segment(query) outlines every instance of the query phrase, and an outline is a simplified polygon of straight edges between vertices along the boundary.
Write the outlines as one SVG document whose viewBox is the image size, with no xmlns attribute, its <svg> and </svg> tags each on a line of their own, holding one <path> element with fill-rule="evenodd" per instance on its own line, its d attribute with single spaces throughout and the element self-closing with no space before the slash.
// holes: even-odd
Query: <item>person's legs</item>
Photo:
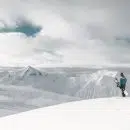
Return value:
<svg viewBox="0 0 130 130">
<path fill-rule="evenodd" d="M 127 95 L 124 94 L 124 90 L 126 89 L 122 88 L 121 87 L 122 92 L 122 96 L 125 97 Z"/>
</svg>

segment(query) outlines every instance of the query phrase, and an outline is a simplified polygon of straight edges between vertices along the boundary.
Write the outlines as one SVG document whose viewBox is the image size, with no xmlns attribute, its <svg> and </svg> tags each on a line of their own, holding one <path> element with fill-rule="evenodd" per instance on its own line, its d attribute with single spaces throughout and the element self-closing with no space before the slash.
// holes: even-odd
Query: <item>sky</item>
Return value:
<svg viewBox="0 0 130 130">
<path fill-rule="evenodd" d="M 124 65 L 128 66 L 130 63 L 130 22 L 130 2 L 127 0 L 88 0 L 65 0 L 67 1 L 59 0 L 5 0 L 1 0 L 0 3 L 0 66 L 25 66 L 29 65 L 40 66 L 47 66 L 51 65 L 60 66 L 87 66 L 118 65 L 122 66 Z"/>
</svg>

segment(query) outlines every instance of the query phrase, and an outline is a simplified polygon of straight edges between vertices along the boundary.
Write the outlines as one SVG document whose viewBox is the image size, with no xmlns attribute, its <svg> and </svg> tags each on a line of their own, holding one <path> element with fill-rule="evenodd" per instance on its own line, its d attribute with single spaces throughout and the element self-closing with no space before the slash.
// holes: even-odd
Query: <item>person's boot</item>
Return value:
<svg viewBox="0 0 130 130">
<path fill-rule="evenodd" d="M 124 97 L 127 96 L 123 93 L 125 92 L 122 92 L 122 96 Z"/>
</svg>

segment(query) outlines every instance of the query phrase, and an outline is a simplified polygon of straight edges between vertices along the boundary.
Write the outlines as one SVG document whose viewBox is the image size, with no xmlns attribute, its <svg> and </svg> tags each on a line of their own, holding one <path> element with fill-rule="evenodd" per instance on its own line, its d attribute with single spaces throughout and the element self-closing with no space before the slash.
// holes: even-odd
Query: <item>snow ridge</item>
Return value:
<svg viewBox="0 0 130 130">
<path fill-rule="evenodd" d="M 89 99 L 87 98 L 92 98 L 107 97 L 115 96 L 120 95 L 120 91 L 117 87 L 116 89 L 116 86 L 114 82 L 114 80 L 115 76 L 119 73 L 115 71 L 101 70 L 100 70 L 96 72 L 89 75 L 88 78 L 88 79 L 84 85 L 76 94 L 76 96 L 78 96 L 82 98 Z"/>
</svg>

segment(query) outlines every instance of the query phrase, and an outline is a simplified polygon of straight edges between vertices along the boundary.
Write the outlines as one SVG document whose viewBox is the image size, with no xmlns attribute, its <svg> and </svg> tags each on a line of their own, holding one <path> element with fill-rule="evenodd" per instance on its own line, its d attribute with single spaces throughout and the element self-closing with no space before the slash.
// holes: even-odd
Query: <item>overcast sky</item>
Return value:
<svg viewBox="0 0 130 130">
<path fill-rule="evenodd" d="M 126 65 L 130 64 L 130 13 L 130 1 L 128 0 L 90 0 L 37 0 L 0 0 L 0 31 L 0 51 L 0 65 L 12 66 L 29 65 L 37 65 L 41 66 L 48 65 L 62 65 L 66 66 L 71 65 L 108 65 L 112 64 L 117 65 Z M 22 21 L 27 21 L 22 24 L 31 23 L 32 28 L 40 27 L 39 32 L 34 35 L 30 36 L 26 35 L 25 31 L 27 31 L 26 29 L 23 31 L 15 31 L 21 29 L 21 25 Z"/>
</svg>

